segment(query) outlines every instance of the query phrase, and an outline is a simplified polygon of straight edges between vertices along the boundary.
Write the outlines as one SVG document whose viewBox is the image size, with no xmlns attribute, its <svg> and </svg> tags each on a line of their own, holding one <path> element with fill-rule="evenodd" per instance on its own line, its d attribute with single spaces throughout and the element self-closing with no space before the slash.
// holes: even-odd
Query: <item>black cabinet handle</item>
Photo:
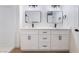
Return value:
<svg viewBox="0 0 79 59">
<path fill-rule="evenodd" d="M 48 38 L 43 38 L 45 40 Z"/>
<path fill-rule="evenodd" d="M 44 32 L 42 33 L 46 33 L 48 32 Z"/>
<path fill-rule="evenodd" d="M 47 45 L 43 45 L 43 47 L 47 47 Z"/>
<path fill-rule="evenodd" d="M 62 36 L 59 36 L 59 40 L 62 40 Z"/>
<path fill-rule="evenodd" d="M 31 40 L 31 36 L 28 36 L 28 40 Z"/>
</svg>

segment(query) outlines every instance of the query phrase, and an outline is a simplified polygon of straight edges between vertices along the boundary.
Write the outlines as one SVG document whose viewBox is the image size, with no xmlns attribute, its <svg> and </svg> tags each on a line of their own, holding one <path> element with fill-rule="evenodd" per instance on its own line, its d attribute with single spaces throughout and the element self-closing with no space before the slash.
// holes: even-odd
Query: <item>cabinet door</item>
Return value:
<svg viewBox="0 0 79 59">
<path fill-rule="evenodd" d="M 70 36 L 61 34 L 59 35 L 52 35 L 51 44 L 51 48 L 54 50 L 68 50 L 69 48 L 69 37 Z"/>
<path fill-rule="evenodd" d="M 21 36 L 21 49 L 24 50 L 29 50 L 34 49 L 38 49 L 38 35 L 34 35 L 28 34 L 29 35 L 25 35 Z"/>
</svg>

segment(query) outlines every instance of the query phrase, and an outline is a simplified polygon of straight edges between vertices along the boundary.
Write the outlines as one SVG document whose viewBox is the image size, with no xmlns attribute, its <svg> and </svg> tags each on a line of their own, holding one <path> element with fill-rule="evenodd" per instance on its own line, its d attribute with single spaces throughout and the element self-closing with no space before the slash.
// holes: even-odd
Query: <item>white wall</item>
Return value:
<svg viewBox="0 0 79 59">
<path fill-rule="evenodd" d="M 21 8 L 20 8 L 20 28 L 25 28 L 26 27 L 26 28 L 29 27 L 30 28 L 31 27 L 31 24 L 25 24 L 25 22 L 24 21 L 25 21 L 25 14 L 24 13 L 25 13 L 25 10 L 29 11 L 28 10 L 35 11 L 36 10 L 36 11 L 41 11 L 41 20 L 42 22 L 38 24 L 36 24 L 35 27 L 53 27 L 53 24 L 47 23 L 47 11 L 56 11 L 57 10 L 57 11 L 63 11 L 63 15 L 67 15 L 67 18 L 63 20 L 63 25 L 61 24 L 56 25 L 60 27 L 71 28 L 71 27 L 75 27 L 78 26 L 78 6 L 73 6 L 73 5 L 65 5 L 61 7 L 60 9 L 58 8 L 58 9 L 54 9 L 54 8 L 52 8 L 49 6 L 48 5 L 45 6 L 45 5 L 40 6 L 38 8 L 34 9 L 33 8 L 32 9 L 27 7 L 27 6 L 21 6 Z M 24 21 L 23 20 L 24 20 Z"/>
<path fill-rule="evenodd" d="M 15 46 L 16 48 L 20 47 L 19 44 L 20 46 L 19 40 L 20 42 L 19 33 L 19 6 L 16 6 L 15 12 L 16 14 L 16 36 L 15 34 L 16 37 L 15 42 Z"/>
<path fill-rule="evenodd" d="M 49 7 L 51 6 L 47 5 L 46 6 L 44 5 L 40 5 L 38 8 L 34 9 L 35 8 L 30 8 L 27 6 L 20 6 L 20 28 L 27 28 L 27 27 L 31 28 L 32 27 L 31 24 L 25 24 L 24 20 L 25 22 L 25 10 L 30 11 L 28 10 L 33 11 L 41 11 L 41 23 L 36 24 L 35 27 L 43 27 L 41 28 L 49 27 L 53 27 L 53 26 L 52 22 L 51 24 L 47 23 L 47 11 L 57 11 L 55 10 L 60 11 L 60 10 L 63 11 L 60 9 L 54 9 Z"/>
<path fill-rule="evenodd" d="M 5 6 L 0 6 L 0 52 L 7 52 L 14 48 L 15 46 L 15 40 L 16 38 L 15 39 L 16 31 L 17 27 L 16 20 L 18 20 L 17 15 L 17 6 L 11 6 L 5 5 L 7 6 L 3 5 Z"/>
<path fill-rule="evenodd" d="M 74 28 L 72 27 L 78 27 L 78 6 L 74 5 L 76 6 L 72 5 L 69 5 L 71 6 L 64 6 L 63 9 L 64 14 L 68 15 L 66 16 L 68 17 L 64 20 L 63 25 L 66 27 L 72 28 L 70 27 Z"/>
</svg>

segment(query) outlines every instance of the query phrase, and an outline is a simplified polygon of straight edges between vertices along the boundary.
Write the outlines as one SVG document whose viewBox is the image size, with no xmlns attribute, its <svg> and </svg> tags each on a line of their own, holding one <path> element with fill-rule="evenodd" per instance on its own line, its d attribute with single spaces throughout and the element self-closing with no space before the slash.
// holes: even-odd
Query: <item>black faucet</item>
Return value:
<svg viewBox="0 0 79 59">
<path fill-rule="evenodd" d="M 32 22 L 32 28 L 34 28 L 34 24 Z"/>
<path fill-rule="evenodd" d="M 54 25 L 55 29 L 57 26 L 56 22 Z"/>
</svg>

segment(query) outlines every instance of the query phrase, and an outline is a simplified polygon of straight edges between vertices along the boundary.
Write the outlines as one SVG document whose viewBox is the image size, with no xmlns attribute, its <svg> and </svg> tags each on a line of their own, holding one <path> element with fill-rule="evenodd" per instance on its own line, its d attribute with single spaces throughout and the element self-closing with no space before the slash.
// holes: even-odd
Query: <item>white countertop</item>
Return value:
<svg viewBox="0 0 79 59">
<path fill-rule="evenodd" d="M 33 28 L 27 27 L 23 27 L 18 29 L 70 29 L 72 28 L 67 28 L 63 27 L 61 28 L 62 27 L 58 28 L 46 27 L 39 27 Z"/>
</svg>

